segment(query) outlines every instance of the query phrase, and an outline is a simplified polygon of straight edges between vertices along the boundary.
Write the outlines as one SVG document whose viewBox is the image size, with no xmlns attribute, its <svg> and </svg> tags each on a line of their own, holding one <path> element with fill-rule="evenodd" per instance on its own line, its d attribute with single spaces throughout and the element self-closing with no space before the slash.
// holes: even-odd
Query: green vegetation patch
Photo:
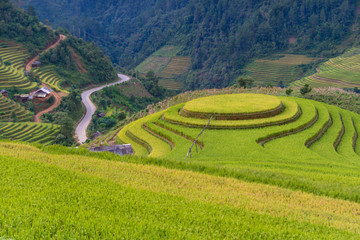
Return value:
<svg viewBox="0 0 360 240">
<path fill-rule="evenodd" d="M 179 75 L 184 74 L 189 68 L 191 64 L 191 58 L 186 56 L 177 56 L 177 55 L 183 47 L 177 46 L 171 46 L 167 45 L 155 52 L 144 61 L 135 68 L 135 70 L 145 75 L 148 71 L 152 71 L 160 78 L 159 85 L 168 89 L 175 90 L 179 90 L 183 88 L 184 83 L 178 79 L 176 79 Z"/>
</svg>

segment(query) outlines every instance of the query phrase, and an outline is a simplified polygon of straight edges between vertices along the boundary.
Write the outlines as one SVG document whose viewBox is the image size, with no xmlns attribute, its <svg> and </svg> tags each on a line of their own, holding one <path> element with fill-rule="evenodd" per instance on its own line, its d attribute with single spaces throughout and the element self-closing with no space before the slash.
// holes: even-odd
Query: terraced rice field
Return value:
<svg viewBox="0 0 360 240">
<path fill-rule="evenodd" d="M 16 121 L 22 122 L 31 121 L 33 117 L 32 113 L 27 110 L 18 103 L 13 102 L 13 101 L 8 98 L 4 97 L 0 94 L 0 122 L 9 121 L 14 121 L 15 119 L 11 118 L 14 112 L 16 117 Z"/>
<path fill-rule="evenodd" d="M 27 52 L 19 45 L 12 43 L 4 42 L 0 42 L 0 89 L 10 88 L 14 86 L 20 89 L 25 90 L 30 90 L 36 87 L 38 85 L 30 81 L 25 77 L 24 72 L 24 65 L 25 61 L 29 56 Z M 8 66 L 4 64 L 7 61 L 12 64 Z"/>
<path fill-rule="evenodd" d="M 360 87 L 360 48 L 353 48 L 342 55 L 338 57 L 332 59 L 322 64 L 317 68 L 318 72 L 311 76 L 302 79 L 291 84 L 293 86 L 300 87 L 306 84 L 308 84 L 314 87 L 328 87 L 349 88 Z"/>
<path fill-rule="evenodd" d="M 115 238 L 148 239 L 168 238 L 173 239 L 358 239 L 360 232 L 359 203 L 337 199 L 256 183 L 198 173 L 194 171 L 186 171 L 126 162 L 126 160 L 138 161 L 142 159 L 119 157 L 107 154 L 86 156 L 78 149 L 66 149 L 55 146 L 46 147 L 44 151 L 25 144 L 0 142 L 0 170 L 3 176 L 0 180 L 0 203 L 1 207 L 0 222 L 0 237 L 7 239 L 49 239 L 53 238 L 66 239 L 70 238 L 81 239 L 111 239 Z"/>
<path fill-rule="evenodd" d="M 333 197 L 360 201 L 360 156 L 360 140 L 358 132 L 360 131 L 360 115 L 332 106 L 310 100 L 288 97 L 273 97 L 279 100 L 269 105 L 269 96 L 263 95 L 255 97 L 259 102 L 245 100 L 254 98 L 253 94 L 233 95 L 233 100 L 221 101 L 215 99 L 203 98 L 174 106 L 164 111 L 145 117 L 126 126 L 119 132 L 118 137 L 123 143 L 131 143 L 137 155 L 142 156 L 158 157 L 200 164 L 211 168 L 215 167 L 243 179 L 271 184 Z M 203 135 L 199 137 L 191 152 L 191 158 L 186 158 L 188 152 L 194 141 L 206 125 L 207 127 Z M 192 103 L 208 104 L 208 108 L 194 109 Z M 241 107 L 247 111 L 227 112 L 234 108 L 234 104 Z M 281 102 L 282 107 L 276 107 Z M 254 108 L 254 104 L 261 105 Z"/>
<path fill-rule="evenodd" d="M 189 68 L 191 63 L 190 57 L 182 56 L 176 56 L 181 49 L 181 47 L 173 46 L 164 46 L 153 54 L 138 66 L 136 68 L 137 71 L 144 74 L 152 69 L 159 77 L 159 85 L 164 87 L 168 89 L 177 90 L 182 89 L 184 83 L 180 81 L 175 81 L 174 78 L 178 75 L 184 74 Z"/>
<path fill-rule="evenodd" d="M 167 66 L 173 57 L 177 55 L 177 54 L 181 49 L 180 47 L 174 46 L 169 46 L 167 45 L 155 52 L 149 57 L 134 69 L 139 72 L 145 74 L 149 71 L 151 70 L 158 74 Z"/>
<path fill-rule="evenodd" d="M 188 69 L 190 67 L 191 61 L 190 57 L 173 57 L 168 65 L 163 69 L 159 75 L 159 77 L 164 78 L 173 78 L 175 74 L 176 75 L 179 75 L 185 73 Z"/>
<path fill-rule="evenodd" d="M 38 143 L 48 145 L 53 143 L 60 129 L 58 125 L 47 124 L 43 123 L 36 123 L 30 122 L 22 123 L 4 122 L 0 122 L 0 139 L 8 139 L 14 141 L 21 141 L 33 143 Z"/>
<path fill-rule="evenodd" d="M 0 42 L 0 56 L 3 62 L 8 61 L 10 61 L 13 67 L 15 68 L 23 71 L 24 69 L 25 60 L 30 57 L 27 51 L 24 49 L 19 45 L 15 43 L 7 42 Z"/>
<path fill-rule="evenodd" d="M 183 82 L 173 80 L 178 75 L 184 74 L 189 68 L 191 64 L 191 60 L 190 57 L 173 57 L 168 65 L 163 69 L 159 75 L 160 78 L 159 85 L 169 89 L 176 90 L 180 90 L 183 86 Z"/>
<path fill-rule="evenodd" d="M 254 80 L 254 84 L 257 85 L 265 86 L 267 85 L 278 86 L 281 80 L 286 87 L 292 82 L 296 80 L 301 77 L 300 72 L 295 67 L 302 64 L 309 64 L 315 60 L 307 57 L 303 55 L 283 54 L 280 58 L 276 60 L 272 60 L 260 59 L 246 66 L 245 69 L 247 72 L 246 76 L 250 77 Z"/>
<path fill-rule="evenodd" d="M 54 66 L 45 66 L 47 67 L 42 67 L 39 69 L 34 70 L 34 72 L 38 73 L 40 77 L 40 80 L 54 90 L 58 92 L 61 92 L 68 93 L 68 91 L 64 90 L 60 87 L 60 84 L 62 80 L 56 75 L 54 70 Z"/>
<path fill-rule="evenodd" d="M 165 88 L 173 90 L 178 90 L 183 88 L 184 84 L 183 82 L 172 80 L 161 78 L 159 80 L 159 85 Z"/>
</svg>

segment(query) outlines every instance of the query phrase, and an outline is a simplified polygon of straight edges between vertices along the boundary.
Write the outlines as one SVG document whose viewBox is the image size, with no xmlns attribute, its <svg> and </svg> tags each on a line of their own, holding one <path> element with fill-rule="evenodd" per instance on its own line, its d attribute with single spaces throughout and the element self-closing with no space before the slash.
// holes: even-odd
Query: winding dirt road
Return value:
<svg viewBox="0 0 360 240">
<path fill-rule="evenodd" d="M 51 96 L 52 94 L 55 98 L 55 101 L 53 105 L 52 105 L 48 108 L 38 113 L 34 116 L 34 122 L 38 122 L 39 123 L 41 122 L 40 119 L 41 116 L 52 111 L 58 106 L 60 105 L 61 101 L 61 97 L 54 91 L 49 87 L 44 84 L 41 84 L 51 90 L 52 90 Z M 59 39 L 53 44 L 47 48 L 41 53 L 43 53 L 51 49 L 56 47 L 60 42 L 66 39 L 66 36 L 64 35 L 60 35 Z M 32 65 L 35 61 L 39 59 L 39 55 L 37 55 L 28 62 L 25 67 L 26 71 L 31 71 Z"/>
<path fill-rule="evenodd" d="M 52 111 L 58 106 L 59 106 L 61 102 L 61 98 L 56 92 L 52 91 L 50 95 L 51 95 L 55 97 L 55 102 L 48 108 L 38 113 L 34 116 L 34 122 L 40 123 L 41 122 L 40 117 L 43 115 Z M 48 88 L 50 89 L 52 88 L 50 88 L 44 84 L 42 84 L 43 86 Z"/>
<path fill-rule="evenodd" d="M 87 136 L 86 131 L 92 119 L 92 117 L 96 110 L 97 109 L 93 102 L 90 99 L 90 95 L 95 92 L 101 90 L 106 87 L 112 86 L 120 83 L 125 82 L 130 80 L 130 77 L 126 76 L 127 75 L 118 74 L 119 80 L 119 81 L 94 88 L 84 92 L 81 94 L 82 100 L 83 103 L 86 109 L 86 113 L 76 128 L 75 133 L 75 137 L 77 137 L 78 141 L 82 144 L 87 140 Z"/>
<path fill-rule="evenodd" d="M 47 48 L 43 51 L 41 52 L 43 53 L 49 50 L 54 48 L 62 41 L 66 39 L 66 36 L 61 34 L 60 34 L 60 36 L 58 40 L 53 44 Z M 32 67 L 32 63 L 33 63 L 39 59 L 39 55 L 37 55 L 28 62 L 25 67 L 26 71 L 30 71 Z"/>
</svg>

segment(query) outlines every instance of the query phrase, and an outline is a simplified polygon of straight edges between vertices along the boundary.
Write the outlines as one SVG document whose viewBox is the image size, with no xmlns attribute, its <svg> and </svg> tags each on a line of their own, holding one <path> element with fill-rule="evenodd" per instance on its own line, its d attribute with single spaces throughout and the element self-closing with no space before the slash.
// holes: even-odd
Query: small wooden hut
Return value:
<svg viewBox="0 0 360 240">
<path fill-rule="evenodd" d="M 95 152 L 110 152 L 121 155 L 121 156 L 126 155 L 132 155 L 134 152 L 131 144 L 125 144 L 123 145 L 104 146 L 100 147 L 89 148 L 90 151 Z"/>
<path fill-rule="evenodd" d="M 39 61 L 34 61 L 36 62 L 32 63 L 32 67 L 35 68 L 40 68 L 41 62 Z"/>
</svg>

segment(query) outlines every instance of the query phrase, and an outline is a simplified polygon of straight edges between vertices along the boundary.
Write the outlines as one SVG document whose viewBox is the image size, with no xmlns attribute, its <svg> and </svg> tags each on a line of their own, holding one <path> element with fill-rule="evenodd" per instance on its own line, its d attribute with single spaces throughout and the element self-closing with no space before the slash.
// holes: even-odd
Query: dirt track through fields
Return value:
<svg viewBox="0 0 360 240">
<path fill-rule="evenodd" d="M 54 91 L 50 88 L 44 84 L 41 84 L 51 90 L 52 90 L 51 95 L 55 97 L 55 101 L 53 105 L 46 109 L 40 112 L 35 115 L 34 120 L 36 122 L 41 122 L 40 119 L 41 116 L 52 111 L 58 106 L 60 105 L 61 101 L 61 97 Z M 41 53 L 43 53 L 49 50 L 54 48 L 62 41 L 66 39 L 66 36 L 64 35 L 60 35 L 59 39 L 53 44 L 47 48 Z M 26 67 L 25 67 L 27 71 L 30 71 L 32 67 L 32 63 L 39 59 L 39 55 L 37 55 L 27 63 Z"/>
</svg>

